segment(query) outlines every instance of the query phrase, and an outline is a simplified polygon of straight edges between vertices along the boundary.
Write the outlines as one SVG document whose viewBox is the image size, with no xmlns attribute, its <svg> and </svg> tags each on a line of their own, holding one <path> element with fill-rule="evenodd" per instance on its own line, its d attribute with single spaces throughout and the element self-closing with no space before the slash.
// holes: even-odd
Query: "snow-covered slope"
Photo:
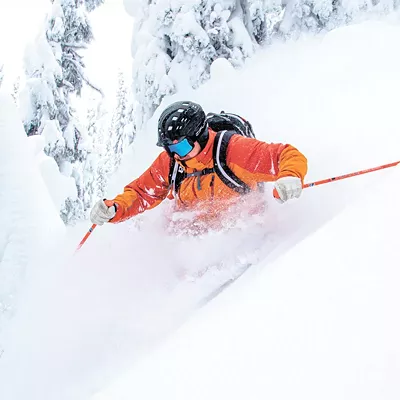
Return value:
<svg viewBox="0 0 400 400">
<path fill-rule="evenodd" d="M 193 317 L 168 340 L 106 390 L 98 394 L 94 399 L 245 399 L 362 399 L 398 399 L 400 395 L 400 343 L 400 321 L 398 314 L 400 274 L 399 228 L 400 168 L 396 168 L 308 190 L 300 201 L 281 208 L 271 204 L 270 213 L 276 215 L 268 239 L 261 247 L 260 262 Z M 214 80 L 193 95 L 210 108 L 240 111 L 252 121 L 258 135 L 267 140 L 292 142 L 305 152 L 310 162 L 309 181 L 365 168 L 400 159 L 400 136 L 397 131 L 395 96 L 400 84 L 397 72 L 400 60 L 395 50 L 400 38 L 400 27 L 386 22 L 367 23 L 338 30 L 323 37 L 269 48 L 243 71 L 230 73 L 222 61 L 216 69 Z"/>
<path fill-rule="evenodd" d="M 400 167 L 385 176 L 380 184 L 363 192 L 366 198 L 359 198 L 327 224 L 272 263 L 268 264 L 268 258 L 250 270 L 231 286 L 195 315 L 162 346 L 96 399 L 193 399 L 349 399 L 400 399 L 400 341 L 400 321 L 398 316 L 400 272 L 400 260 L 398 228 L 400 223 L 400 187 L 392 183 L 400 180 Z"/>
<path fill-rule="evenodd" d="M 29 281 L 17 314 L 8 326 L 0 366 L 0 398 L 20 400 L 87 399 L 95 392 L 98 399 L 139 398 L 276 398 L 366 398 L 393 399 L 398 395 L 399 353 L 399 321 L 396 316 L 399 252 L 397 244 L 399 167 L 305 190 L 301 200 L 281 206 L 273 201 L 267 192 L 268 211 L 262 220 L 240 222 L 231 232 L 211 234 L 203 238 L 169 237 L 162 231 L 162 215 L 165 204 L 130 222 L 96 229 L 80 252 L 72 258 L 72 252 L 90 224 L 82 224 L 73 229 L 55 257 L 50 258 L 46 269 Z M 182 92 L 167 101 L 188 98 L 202 103 L 207 111 L 230 110 L 250 119 L 259 139 L 288 142 L 298 147 L 309 158 L 308 182 L 400 159 L 397 94 L 400 90 L 398 44 L 400 40 L 400 26 L 394 16 L 391 21 L 371 22 L 334 31 L 324 37 L 305 38 L 297 42 L 271 46 L 247 63 L 242 71 L 231 70 L 222 59 L 213 65 L 213 78 L 197 91 Z M 157 114 L 126 155 L 125 160 L 110 187 L 110 197 L 146 168 L 160 150 L 155 147 Z M 201 299 L 238 269 L 236 261 L 255 263 L 239 280 L 200 310 L 193 310 Z M 211 266 L 202 279 L 186 279 L 204 271 L 204 266 Z"/>
</svg>

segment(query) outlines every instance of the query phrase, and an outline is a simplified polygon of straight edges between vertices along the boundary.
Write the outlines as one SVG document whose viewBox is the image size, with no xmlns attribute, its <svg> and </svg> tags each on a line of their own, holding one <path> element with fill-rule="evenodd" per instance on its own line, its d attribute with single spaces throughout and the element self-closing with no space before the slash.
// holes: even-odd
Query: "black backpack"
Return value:
<svg viewBox="0 0 400 400">
<path fill-rule="evenodd" d="M 169 180 L 174 196 L 178 193 L 180 185 L 184 179 L 195 176 L 198 177 L 197 184 L 200 191 L 201 185 L 200 180 L 201 176 L 213 173 L 216 173 L 223 183 L 235 191 L 241 194 L 245 194 L 251 191 L 250 187 L 235 175 L 228 166 L 226 160 L 228 144 L 233 135 L 238 134 L 251 138 L 255 138 L 254 132 L 250 123 L 238 115 L 221 111 L 221 114 L 210 113 L 206 116 L 209 127 L 217 133 L 214 141 L 213 152 L 214 167 L 205 169 L 191 173 L 186 173 L 181 165 L 175 159 L 171 158 L 170 170 L 169 175 Z"/>
</svg>

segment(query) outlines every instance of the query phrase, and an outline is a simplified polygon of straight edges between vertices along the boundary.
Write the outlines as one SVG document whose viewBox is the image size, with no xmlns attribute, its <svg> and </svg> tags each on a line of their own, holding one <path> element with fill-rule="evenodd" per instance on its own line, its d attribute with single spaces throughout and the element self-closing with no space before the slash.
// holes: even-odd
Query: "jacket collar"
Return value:
<svg viewBox="0 0 400 400">
<path fill-rule="evenodd" d="M 214 141 L 216 134 L 210 127 L 209 130 L 209 138 L 206 145 L 202 151 L 195 157 L 191 159 L 184 162 L 186 169 L 190 169 L 201 170 L 207 167 L 209 167 L 213 159 L 213 147 Z M 182 165 L 181 162 L 178 163 Z"/>
</svg>

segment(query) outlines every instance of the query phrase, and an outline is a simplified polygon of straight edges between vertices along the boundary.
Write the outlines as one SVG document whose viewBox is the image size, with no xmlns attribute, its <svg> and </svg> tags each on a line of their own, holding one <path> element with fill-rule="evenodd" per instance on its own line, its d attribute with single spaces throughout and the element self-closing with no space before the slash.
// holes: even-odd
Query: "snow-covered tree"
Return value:
<svg viewBox="0 0 400 400">
<path fill-rule="evenodd" d="M 341 1 L 331 0 L 289 0 L 286 5 L 282 20 L 278 25 L 277 33 L 289 37 L 296 37 L 303 32 L 317 33 L 324 29 L 329 30 L 343 23 L 346 19 Z"/>
<path fill-rule="evenodd" d="M 90 151 L 85 161 L 83 180 L 83 198 L 85 211 L 89 210 L 97 199 L 104 197 L 104 193 L 106 188 L 108 175 L 100 176 L 101 168 L 99 165 L 110 159 L 110 155 L 106 153 L 105 142 L 107 135 L 106 134 L 107 130 L 104 127 L 104 122 L 102 117 L 105 113 L 101 101 L 99 101 L 93 97 L 90 102 L 91 106 L 87 111 L 86 120 L 86 129 L 90 143 Z"/>
<path fill-rule="evenodd" d="M 86 210 L 91 208 L 91 206 L 93 203 L 93 199 L 97 194 L 97 167 L 99 160 L 99 152 L 96 152 L 93 147 L 91 152 L 85 161 L 84 192 L 84 206 Z M 99 139 L 97 129 L 97 111 L 95 107 L 91 107 L 87 113 L 87 128 L 88 135 L 91 140 L 92 146 Z"/>
<path fill-rule="evenodd" d="M 134 60 L 133 75 L 135 95 L 139 105 L 137 112 L 139 126 L 146 122 L 164 97 L 173 93 L 180 87 L 189 85 L 195 88 L 209 78 L 211 63 L 219 57 L 227 58 L 234 66 L 241 66 L 246 58 L 252 55 L 256 47 L 265 40 L 267 33 L 266 13 L 274 8 L 263 1 L 209 0 L 177 0 L 173 2 L 166 0 L 130 0 L 135 6 L 131 4 L 130 11 L 136 18 L 135 26 L 136 32 L 133 36 L 133 48 Z"/>
<path fill-rule="evenodd" d="M 78 51 L 84 49 L 92 41 L 93 37 L 92 31 L 84 5 L 81 0 L 53 0 L 53 12 L 48 21 L 47 38 L 58 58 L 57 62 L 61 63 L 63 75 L 63 87 L 64 93 L 75 93 L 80 94 L 84 82 L 97 90 L 89 81 L 86 76 L 84 70 L 84 64 L 81 56 Z M 92 1 L 88 4 L 94 4 Z"/>
<path fill-rule="evenodd" d="M 189 86 L 196 88 L 210 77 L 210 65 L 218 58 L 226 58 L 236 67 L 240 67 L 246 58 L 250 57 L 259 46 L 271 42 L 273 38 L 296 38 L 304 31 L 315 33 L 333 28 L 351 22 L 367 11 L 383 13 L 398 7 L 399 0 L 233 0 L 125 0 L 125 7 L 135 19 L 135 31 L 132 42 L 134 91 L 138 102 L 136 112 L 139 129 L 149 119 L 164 97 L 173 94 L 181 87 Z"/>
<path fill-rule="evenodd" d="M 117 103 L 112 120 L 112 124 L 111 128 L 112 134 L 112 142 L 113 154 L 115 158 L 114 167 L 116 169 L 120 163 L 124 149 L 133 142 L 135 134 L 135 126 L 133 108 L 133 95 L 130 87 L 126 82 L 126 78 L 122 72 L 118 72 Z"/>
<path fill-rule="evenodd" d="M 338 0 L 289 0 L 283 2 L 284 8 L 282 19 L 276 26 L 275 32 L 279 35 L 290 38 L 295 38 L 304 32 L 315 34 L 324 31 L 328 31 L 342 25 L 350 23 L 364 17 L 366 13 L 371 13 L 384 14 L 392 11 L 398 7 L 400 3 L 399 0 L 354 0 L 350 1 Z"/>
<path fill-rule="evenodd" d="M 91 12 L 92 11 L 105 2 L 103 1 L 105 0 L 85 0 L 85 4 L 87 11 Z"/>
<path fill-rule="evenodd" d="M 11 94 L 13 98 L 14 102 L 18 107 L 19 104 L 19 100 L 20 86 L 21 78 L 22 77 L 18 76 L 13 83 L 13 91 Z"/>
<path fill-rule="evenodd" d="M 133 98 L 131 86 L 127 83 L 127 79 L 123 72 L 118 72 L 118 86 L 116 91 L 115 104 L 114 109 L 111 103 L 97 97 L 93 96 L 88 103 L 90 105 L 85 116 L 85 126 L 84 131 L 87 132 L 86 148 L 88 153 L 83 166 L 82 180 L 83 196 L 83 204 L 85 212 L 90 209 L 94 201 L 100 198 L 104 198 L 110 176 L 115 172 L 120 163 L 122 155 L 125 150 L 133 141 L 135 134 L 135 126 L 133 110 Z"/>
<path fill-rule="evenodd" d="M 58 132 L 57 136 L 60 136 L 60 141 L 63 142 L 62 131 L 67 127 L 70 116 L 68 104 L 63 92 L 62 87 L 63 78 L 61 65 L 58 63 L 51 47 L 45 36 L 45 32 L 42 32 L 37 38 L 34 44 L 29 45 L 26 49 L 25 56 L 25 65 L 26 83 L 20 94 L 20 108 L 26 133 L 29 136 L 43 133 L 47 121 L 56 121 L 55 126 Z M 61 148 L 65 146 L 65 143 L 60 144 Z"/>
<path fill-rule="evenodd" d="M 77 187 L 78 199 L 67 199 L 65 206 L 61 211 L 64 221 L 67 222 L 84 217 L 84 210 L 83 167 L 90 151 L 86 133 L 77 120 L 75 111 L 72 105 L 73 96 L 80 95 L 83 85 L 87 84 L 98 91 L 85 75 L 83 58 L 80 52 L 92 41 L 93 37 L 86 10 L 102 3 L 102 1 L 90 0 L 52 0 L 52 6 L 43 31 L 39 35 L 35 43 L 27 49 L 25 60 L 25 67 L 27 78 L 26 85 L 20 96 L 21 110 L 25 129 L 28 135 L 41 134 L 45 136 L 46 142 L 46 153 L 55 159 L 62 173 L 75 178 Z"/>
</svg>

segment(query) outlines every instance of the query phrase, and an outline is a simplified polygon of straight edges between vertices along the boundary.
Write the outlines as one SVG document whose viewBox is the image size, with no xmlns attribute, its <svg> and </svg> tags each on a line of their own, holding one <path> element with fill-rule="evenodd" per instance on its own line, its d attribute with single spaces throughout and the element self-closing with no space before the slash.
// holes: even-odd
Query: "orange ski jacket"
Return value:
<svg viewBox="0 0 400 400">
<path fill-rule="evenodd" d="M 257 183 L 274 181 L 282 177 L 291 176 L 299 177 L 303 181 L 307 171 L 307 160 L 304 155 L 291 145 L 278 143 L 272 144 L 235 134 L 230 140 L 227 151 L 227 164 L 234 174 L 249 186 L 252 190 L 257 190 Z M 109 222 L 118 223 L 157 206 L 166 198 L 173 199 L 174 197 L 169 181 L 170 163 L 170 157 L 164 150 L 144 173 L 125 187 L 124 192 L 112 200 L 107 200 L 106 205 L 116 204 L 116 216 Z M 243 196 L 224 184 L 214 172 L 210 174 L 201 176 L 199 185 L 195 176 L 184 179 L 175 198 L 175 210 L 181 211 L 190 210 L 202 210 L 206 219 L 218 218 L 221 211 L 221 204 L 231 204 L 229 200 L 233 201 Z M 206 168 L 213 168 L 214 164 L 213 155 L 213 146 L 216 133 L 209 128 L 209 139 L 204 149 L 194 158 L 180 163 L 187 173 L 200 171 Z"/>
</svg>

